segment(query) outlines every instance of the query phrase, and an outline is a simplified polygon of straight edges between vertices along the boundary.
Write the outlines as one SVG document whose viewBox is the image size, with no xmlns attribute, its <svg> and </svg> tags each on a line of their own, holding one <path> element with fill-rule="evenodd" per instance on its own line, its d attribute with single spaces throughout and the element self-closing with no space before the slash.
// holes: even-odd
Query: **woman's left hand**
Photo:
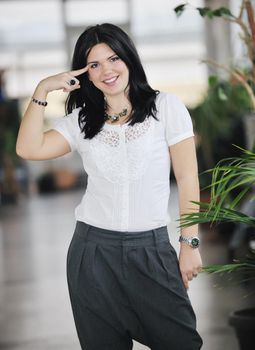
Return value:
<svg viewBox="0 0 255 350">
<path fill-rule="evenodd" d="M 187 290 L 189 287 L 189 283 L 193 278 L 197 276 L 200 271 L 201 273 L 202 267 L 202 261 L 199 250 L 197 248 L 195 249 L 191 247 L 186 244 L 182 243 L 180 248 L 179 259 L 179 264 L 183 282 Z"/>
</svg>

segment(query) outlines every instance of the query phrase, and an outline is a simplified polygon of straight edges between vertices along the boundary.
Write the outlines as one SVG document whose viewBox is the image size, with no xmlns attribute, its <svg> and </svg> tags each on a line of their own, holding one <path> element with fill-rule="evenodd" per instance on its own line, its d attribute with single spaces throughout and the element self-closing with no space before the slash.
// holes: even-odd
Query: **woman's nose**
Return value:
<svg viewBox="0 0 255 350">
<path fill-rule="evenodd" d="M 105 76 L 106 75 L 112 72 L 111 64 L 108 62 L 106 62 L 102 64 L 102 72 Z"/>
</svg>

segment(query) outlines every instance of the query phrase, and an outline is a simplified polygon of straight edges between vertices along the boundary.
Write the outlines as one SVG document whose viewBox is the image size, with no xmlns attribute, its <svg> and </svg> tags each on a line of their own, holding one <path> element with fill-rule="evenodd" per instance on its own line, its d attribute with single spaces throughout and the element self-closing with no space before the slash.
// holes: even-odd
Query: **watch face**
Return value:
<svg viewBox="0 0 255 350">
<path fill-rule="evenodd" d="M 192 238 L 191 243 L 191 244 L 193 248 L 197 248 L 199 245 L 199 239 L 197 238 Z"/>
</svg>

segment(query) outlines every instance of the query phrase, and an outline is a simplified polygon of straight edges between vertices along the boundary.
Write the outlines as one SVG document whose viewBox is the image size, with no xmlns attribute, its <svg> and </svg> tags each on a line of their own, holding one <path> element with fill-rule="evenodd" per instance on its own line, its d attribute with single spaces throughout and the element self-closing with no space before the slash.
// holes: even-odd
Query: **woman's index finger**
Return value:
<svg viewBox="0 0 255 350">
<path fill-rule="evenodd" d="M 74 76 L 78 76 L 86 72 L 87 72 L 87 71 L 89 67 L 89 65 L 86 66 L 86 67 L 76 70 L 71 71 L 70 74 L 72 74 Z"/>
</svg>

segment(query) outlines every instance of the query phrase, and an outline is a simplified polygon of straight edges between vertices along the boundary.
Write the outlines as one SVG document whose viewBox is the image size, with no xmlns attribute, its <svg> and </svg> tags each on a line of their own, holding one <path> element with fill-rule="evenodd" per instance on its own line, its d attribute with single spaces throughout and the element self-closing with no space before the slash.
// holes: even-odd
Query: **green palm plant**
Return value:
<svg viewBox="0 0 255 350">
<path fill-rule="evenodd" d="M 239 0 L 240 5 L 238 13 L 232 13 L 229 7 L 216 7 L 213 1 L 204 2 L 211 6 L 197 7 L 186 1 L 175 7 L 174 11 L 177 17 L 182 16 L 185 11 L 194 10 L 203 18 L 212 21 L 216 19 L 220 19 L 239 28 L 239 37 L 244 50 L 245 65 L 231 60 L 231 64 L 221 64 L 210 59 L 201 60 L 202 62 L 225 72 L 229 77 L 227 83 L 237 94 L 231 98 L 232 94 L 229 94 L 222 83 L 218 85 L 213 83 L 213 87 L 210 83 L 215 81 L 216 77 L 209 78 L 209 89 L 205 101 L 194 110 L 194 118 L 196 130 L 200 135 L 202 160 L 207 168 L 212 167 L 216 164 L 214 151 L 215 147 L 215 141 L 222 140 L 217 137 L 221 134 L 224 137 L 231 134 L 231 129 L 234 123 L 234 117 L 236 122 L 240 121 L 244 122 L 247 116 L 255 115 L 255 20 L 254 5 L 251 0 Z M 212 201 L 207 219 L 211 215 L 215 202 Z M 217 215 L 222 214 L 223 220 L 224 212 L 223 207 L 221 211 L 216 211 Z M 222 186 L 229 183 L 226 177 Z M 226 127 L 223 123 L 229 123 L 230 127 Z M 219 167 L 223 164 L 218 164 L 218 171 L 222 172 Z M 238 142 L 231 140 L 230 144 Z M 238 173 L 232 174 L 238 178 Z M 218 190 L 223 189 L 219 185 Z M 232 163 L 233 167 L 238 164 Z M 234 104 L 237 108 L 233 110 Z M 217 170 L 215 170 L 215 175 L 217 175 Z M 203 177 L 200 181 L 204 182 Z"/>
<path fill-rule="evenodd" d="M 218 162 L 215 167 L 207 171 L 212 174 L 211 184 L 205 188 L 210 188 L 211 194 L 210 203 L 198 202 L 191 202 L 200 206 L 200 211 L 183 214 L 180 219 L 180 227 L 186 227 L 201 223 L 208 223 L 215 224 L 228 222 L 238 224 L 237 228 L 244 227 L 255 230 L 255 214 L 254 210 L 255 206 L 255 188 L 254 184 L 255 180 L 255 147 L 251 150 L 246 150 L 237 146 L 242 150 L 241 156 L 237 156 L 229 158 L 225 158 Z M 207 60 L 203 61 L 215 67 L 222 69 L 230 75 L 230 82 L 240 84 L 243 88 L 249 100 L 249 108 L 251 113 L 255 114 L 255 17 L 253 5 L 251 0 L 241 0 L 240 12 L 236 15 L 232 14 L 228 8 L 222 7 L 214 9 L 207 7 L 202 8 L 198 7 L 196 9 L 202 17 L 211 19 L 219 17 L 228 22 L 238 25 L 241 30 L 240 37 L 246 49 L 246 56 L 248 59 L 248 65 L 244 68 L 234 64 L 227 66 L 211 60 Z M 239 344 L 241 350 L 254 350 L 255 316 L 255 308 L 250 309 L 235 311 L 229 315 L 229 322 L 235 329 Z M 221 273 L 225 274 L 237 271 L 245 273 L 245 278 L 241 280 L 250 281 L 255 280 L 255 250 L 251 250 L 251 254 L 229 264 L 204 266 L 203 271 L 210 273 Z M 177 6 L 174 10 L 178 18 L 190 5 L 186 2 Z M 247 203 L 251 206 L 251 210 L 247 210 Z M 227 95 L 225 93 L 222 99 L 226 100 Z M 221 115 L 220 111 L 215 115 Z M 237 230 L 237 234 L 242 234 Z M 199 113 L 203 112 L 200 108 Z"/>
<path fill-rule="evenodd" d="M 237 15 L 231 13 L 230 9 L 225 7 L 221 7 L 214 9 L 207 7 L 195 7 L 201 17 L 210 19 L 219 18 L 239 26 L 241 30 L 240 34 L 240 38 L 246 49 L 247 53 L 247 57 L 249 64 L 249 68 L 242 68 L 235 65 L 227 66 L 211 60 L 204 60 L 201 62 L 207 63 L 213 66 L 221 69 L 228 73 L 229 75 L 243 86 L 247 93 L 250 99 L 253 111 L 255 111 L 255 96 L 254 92 L 255 80 L 255 18 L 252 0 L 241 0 L 240 9 Z M 174 7 L 174 11 L 179 18 L 188 7 L 195 8 L 187 2 Z"/>
<path fill-rule="evenodd" d="M 255 152 L 246 150 L 237 146 L 242 152 L 240 157 L 225 158 L 219 162 L 214 168 L 207 171 L 212 173 L 212 179 L 211 184 L 206 187 L 211 189 L 211 198 L 210 203 L 191 201 L 200 206 L 200 211 L 181 215 L 180 220 L 180 227 L 186 227 L 202 223 L 211 223 L 211 225 L 224 222 L 230 222 L 244 224 L 255 229 L 255 216 L 243 212 L 239 207 L 244 200 L 248 200 L 252 202 L 255 200 L 254 190 L 255 176 Z M 240 262 L 234 261 L 233 263 L 225 265 L 213 265 L 204 267 L 203 270 L 209 273 L 219 273 L 230 272 L 236 270 L 244 270 L 249 274 L 251 274 L 251 278 L 255 279 L 255 255 L 253 252 L 251 257 L 246 257 Z M 238 195 L 233 195 L 233 191 L 238 190 Z"/>
</svg>

